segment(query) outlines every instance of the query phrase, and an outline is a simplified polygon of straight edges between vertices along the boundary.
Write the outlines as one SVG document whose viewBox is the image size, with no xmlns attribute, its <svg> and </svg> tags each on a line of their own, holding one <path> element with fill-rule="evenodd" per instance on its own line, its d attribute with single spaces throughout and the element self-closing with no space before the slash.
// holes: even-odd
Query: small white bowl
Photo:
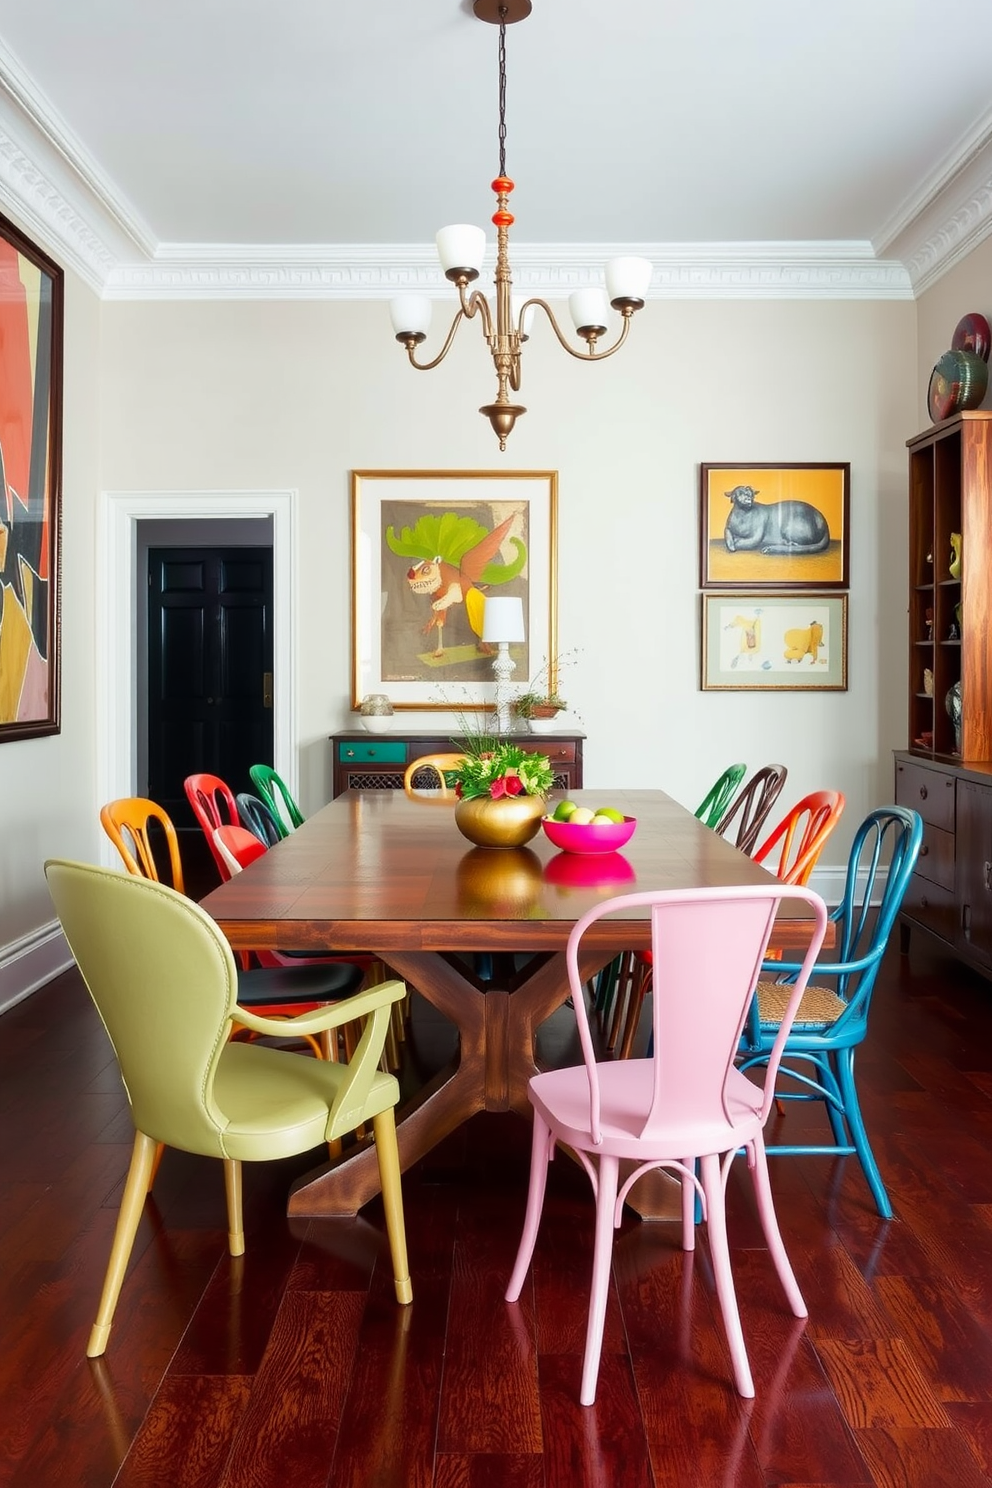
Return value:
<svg viewBox="0 0 992 1488">
<path fill-rule="evenodd" d="M 390 731 L 393 723 L 393 715 L 383 715 L 361 715 L 361 726 L 370 733 L 382 734 Z"/>
</svg>

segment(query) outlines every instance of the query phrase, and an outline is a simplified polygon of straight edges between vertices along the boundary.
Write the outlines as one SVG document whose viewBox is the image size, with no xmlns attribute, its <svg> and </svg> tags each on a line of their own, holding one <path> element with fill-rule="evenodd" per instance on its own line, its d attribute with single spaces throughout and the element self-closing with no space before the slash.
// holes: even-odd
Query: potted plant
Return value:
<svg viewBox="0 0 992 1488">
<path fill-rule="evenodd" d="M 514 717 L 534 732 L 554 730 L 557 714 L 568 707 L 567 699 L 558 690 L 559 671 L 574 658 L 574 651 L 561 656 L 557 656 L 545 661 L 535 677 L 528 682 L 526 690 L 512 701 L 511 707 Z"/>
<path fill-rule="evenodd" d="M 516 698 L 512 705 L 514 715 L 519 719 L 530 723 L 534 720 L 550 720 L 555 718 L 558 712 L 567 707 L 567 702 L 556 690 L 544 691 L 529 691 Z"/>
</svg>

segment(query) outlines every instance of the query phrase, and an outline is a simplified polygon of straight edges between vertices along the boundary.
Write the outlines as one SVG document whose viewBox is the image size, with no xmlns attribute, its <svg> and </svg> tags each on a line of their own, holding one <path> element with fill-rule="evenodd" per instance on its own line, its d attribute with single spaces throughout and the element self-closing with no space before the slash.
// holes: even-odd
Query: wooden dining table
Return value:
<svg viewBox="0 0 992 1488">
<path fill-rule="evenodd" d="M 584 857 L 557 851 L 541 831 L 528 846 L 506 851 L 471 846 L 455 826 L 452 801 L 383 790 L 345 792 L 202 902 L 235 948 L 372 953 L 452 1022 L 458 1031 L 458 1058 L 419 1089 L 398 1111 L 399 1160 L 404 1171 L 471 1116 L 483 1110 L 530 1114 L 527 1084 L 540 1067 L 536 1046 L 538 1029 L 570 996 L 564 952 L 573 924 L 586 910 L 608 898 L 628 892 L 769 882 L 768 873 L 660 790 L 584 790 L 571 797 L 585 806 L 611 806 L 638 820 L 634 835 L 620 852 Z M 376 1155 L 368 1139 L 295 1182 L 289 1196 L 289 1214 L 297 1216 L 353 1215 L 379 1191 Z M 621 951 L 650 946 L 648 910 L 636 909 L 596 922 L 583 940 L 579 971 L 586 981 Z M 629 1202 L 644 1217 L 675 1218 L 674 1185 L 649 1173 L 632 1189 Z M 804 905 L 786 901 L 774 925 L 772 947 L 804 951 L 812 925 Z M 489 953 L 500 975 L 488 983 L 478 979 L 470 953 Z"/>
</svg>

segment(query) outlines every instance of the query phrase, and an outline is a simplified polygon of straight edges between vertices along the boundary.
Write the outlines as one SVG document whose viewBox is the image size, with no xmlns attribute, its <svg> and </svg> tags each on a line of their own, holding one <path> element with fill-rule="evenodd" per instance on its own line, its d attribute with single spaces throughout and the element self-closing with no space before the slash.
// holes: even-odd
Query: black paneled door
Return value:
<svg viewBox="0 0 992 1488">
<path fill-rule="evenodd" d="M 272 549 L 267 547 L 149 548 L 148 589 L 148 736 L 149 796 L 163 806 L 180 829 L 196 828 L 182 785 L 187 774 L 207 771 L 223 778 L 234 792 L 253 789 L 247 772 L 254 762 L 272 762 L 273 576 Z"/>
</svg>

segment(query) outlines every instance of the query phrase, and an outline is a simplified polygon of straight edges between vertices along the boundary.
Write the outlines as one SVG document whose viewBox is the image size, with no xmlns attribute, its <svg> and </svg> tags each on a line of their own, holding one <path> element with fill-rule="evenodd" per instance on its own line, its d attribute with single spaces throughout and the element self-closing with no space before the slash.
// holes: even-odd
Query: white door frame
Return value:
<svg viewBox="0 0 992 1488">
<path fill-rule="evenodd" d="M 273 764 L 294 795 L 298 796 L 296 682 L 294 673 L 296 610 L 293 600 L 297 491 L 101 492 L 97 528 L 97 635 L 96 658 L 97 710 L 97 781 L 99 802 L 136 794 L 137 764 L 135 716 L 138 662 L 135 631 L 137 525 L 140 520 L 236 519 L 266 517 L 272 519 L 274 610 Z M 117 863 L 108 840 L 106 863 Z"/>
</svg>

